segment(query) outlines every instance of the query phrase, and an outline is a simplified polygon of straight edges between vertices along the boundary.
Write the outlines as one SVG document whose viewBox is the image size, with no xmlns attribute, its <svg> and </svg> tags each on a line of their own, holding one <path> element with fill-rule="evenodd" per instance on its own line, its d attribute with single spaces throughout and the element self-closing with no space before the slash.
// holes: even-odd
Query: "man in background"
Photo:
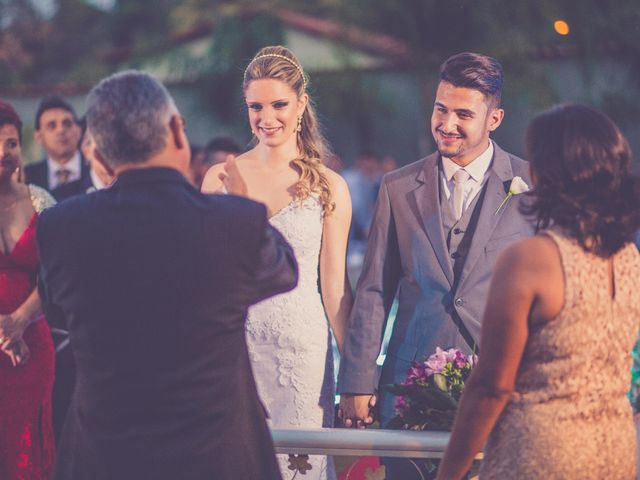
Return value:
<svg viewBox="0 0 640 480">
<path fill-rule="evenodd" d="M 28 165 L 24 169 L 26 182 L 35 184 L 50 191 L 56 200 L 60 201 L 72 196 L 85 193 L 85 186 L 89 176 L 89 168 L 79 150 L 79 142 L 82 135 L 82 131 L 74 110 L 68 102 L 58 96 L 51 96 L 43 99 L 37 110 L 35 121 L 35 139 L 43 148 L 45 152 L 45 158 L 39 162 Z"/>
</svg>

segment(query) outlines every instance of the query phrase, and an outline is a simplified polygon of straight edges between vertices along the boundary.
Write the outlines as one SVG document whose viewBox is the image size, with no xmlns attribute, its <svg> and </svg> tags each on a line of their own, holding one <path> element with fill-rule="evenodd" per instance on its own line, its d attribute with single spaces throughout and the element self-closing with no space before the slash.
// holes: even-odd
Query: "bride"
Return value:
<svg viewBox="0 0 640 480">
<path fill-rule="evenodd" d="M 244 75 L 243 87 L 250 125 L 254 136 L 254 148 L 224 165 L 215 165 L 208 172 L 203 183 L 202 192 L 226 192 L 245 195 L 266 205 L 270 223 L 285 236 L 294 249 L 299 266 L 299 285 L 292 291 L 269 299 L 251 308 L 247 320 L 247 341 L 259 393 L 269 413 L 271 426 L 277 428 L 332 427 L 334 411 L 334 382 L 329 325 L 341 352 L 349 313 L 352 303 L 352 295 L 346 272 L 346 247 L 351 218 L 351 200 L 345 180 L 322 164 L 325 142 L 319 131 L 315 113 L 306 91 L 307 80 L 297 58 L 287 48 L 275 46 L 262 48 L 247 66 Z M 309 462 L 312 467 L 304 476 L 309 479 L 335 478 L 333 463 L 323 456 L 311 456 Z M 292 478 L 297 472 L 288 468 L 287 454 L 278 456 L 284 478 Z"/>
</svg>

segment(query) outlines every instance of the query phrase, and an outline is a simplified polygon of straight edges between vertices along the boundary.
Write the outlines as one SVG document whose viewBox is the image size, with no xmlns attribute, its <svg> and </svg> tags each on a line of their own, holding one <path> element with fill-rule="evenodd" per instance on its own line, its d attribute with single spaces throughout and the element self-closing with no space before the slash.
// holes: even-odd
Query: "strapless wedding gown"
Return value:
<svg viewBox="0 0 640 480">
<path fill-rule="evenodd" d="M 332 427 L 334 411 L 334 391 L 333 368 L 329 327 L 320 296 L 318 279 L 320 250 L 323 228 L 322 207 L 317 195 L 313 195 L 302 201 L 296 200 L 269 218 L 270 223 L 279 230 L 292 246 L 299 266 L 299 283 L 294 290 L 268 299 L 250 308 L 247 321 L 247 340 L 253 371 L 260 396 L 267 409 L 270 418 L 268 422 L 271 427 L 284 429 Z M 309 480 L 335 479 L 333 463 L 330 457 L 313 455 L 308 459 L 312 467 L 302 478 Z M 297 473 L 289 469 L 288 455 L 278 455 L 281 471 L 284 479 L 290 479 Z M 301 471 L 296 478 L 301 478 Z"/>
</svg>

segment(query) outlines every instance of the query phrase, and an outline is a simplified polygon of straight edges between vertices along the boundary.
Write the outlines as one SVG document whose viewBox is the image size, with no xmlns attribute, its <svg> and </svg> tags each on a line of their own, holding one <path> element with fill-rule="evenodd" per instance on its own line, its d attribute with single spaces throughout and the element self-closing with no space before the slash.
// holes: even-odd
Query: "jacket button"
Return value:
<svg viewBox="0 0 640 480">
<path fill-rule="evenodd" d="M 464 301 L 462 298 L 457 298 L 454 303 L 455 303 L 456 306 L 461 307 L 463 306 L 465 302 Z"/>
<path fill-rule="evenodd" d="M 460 257 L 460 255 L 458 252 L 454 252 L 450 254 L 452 259 L 456 259 Z"/>
<path fill-rule="evenodd" d="M 456 227 L 455 229 L 454 227 L 453 233 L 457 235 L 463 232 L 462 231 L 461 229 Z"/>
</svg>

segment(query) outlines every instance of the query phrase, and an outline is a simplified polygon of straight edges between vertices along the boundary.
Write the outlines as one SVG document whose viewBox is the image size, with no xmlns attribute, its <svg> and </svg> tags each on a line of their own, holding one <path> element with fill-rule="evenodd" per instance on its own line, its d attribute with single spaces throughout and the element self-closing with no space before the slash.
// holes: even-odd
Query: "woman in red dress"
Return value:
<svg viewBox="0 0 640 480">
<path fill-rule="evenodd" d="M 52 197 L 40 187 L 25 185 L 19 181 L 21 158 L 21 120 L 11 105 L 0 101 L 0 480 L 37 480 L 50 478 L 54 459 L 54 444 L 51 415 L 51 396 L 54 373 L 54 350 L 50 330 L 41 312 L 36 280 L 39 263 L 35 238 L 35 227 L 39 211 L 54 203 Z"/>
</svg>

